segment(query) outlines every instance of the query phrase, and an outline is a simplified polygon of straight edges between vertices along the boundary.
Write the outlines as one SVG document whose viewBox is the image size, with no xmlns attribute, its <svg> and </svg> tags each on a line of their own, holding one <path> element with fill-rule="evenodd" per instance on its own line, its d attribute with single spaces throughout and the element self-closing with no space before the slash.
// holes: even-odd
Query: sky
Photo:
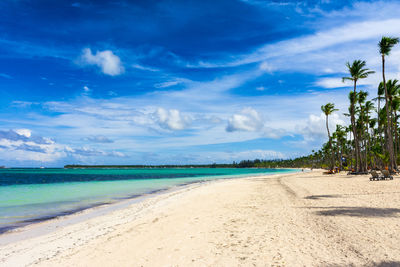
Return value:
<svg viewBox="0 0 400 267">
<path fill-rule="evenodd" d="M 369 92 L 369 98 L 375 97 L 377 86 L 381 78 L 381 65 L 377 45 L 382 36 L 400 36 L 399 1 L 276 1 L 267 0 L 129 1 L 1 0 L 0 5 L 0 142 L 0 165 L 20 167 L 61 167 L 66 164 L 184 164 L 229 163 L 246 159 L 292 158 L 309 154 L 327 140 L 325 117 L 321 112 L 320 106 L 332 101 L 340 110 L 330 117 L 330 128 L 347 123 L 348 94 L 352 84 L 343 83 L 341 78 L 348 75 L 345 64 L 357 59 L 367 60 L 367 67 L 377 72 L 359 83 L 361 89 Z M 395 47 L 387 60 L 387 79 L 399 78 L 400 66 L 400 49 Z"/>
</svg>

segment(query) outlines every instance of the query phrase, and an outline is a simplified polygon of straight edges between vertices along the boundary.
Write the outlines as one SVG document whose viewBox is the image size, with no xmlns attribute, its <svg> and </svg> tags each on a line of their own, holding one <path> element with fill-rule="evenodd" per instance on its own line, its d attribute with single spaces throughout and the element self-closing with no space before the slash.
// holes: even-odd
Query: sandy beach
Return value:
<svg viewBox="0 0 400 267">
<path fill-rule="evenodd" d="M 399 246 L 400 232 L 400 180 L 370 182 L 368 176 L 322 175 L 321 169 L 311 172 L 216 181 L 202 184 L 194 184 L 176 191 L 159 195 L 110 213 L 66 226 L 36 237 L 0 246 L 0 266 L 219 266 L 400 266 L 400 250 Z M 12 238 L 12 234 L 2 235 L 2 239 Z"/>
</svg>

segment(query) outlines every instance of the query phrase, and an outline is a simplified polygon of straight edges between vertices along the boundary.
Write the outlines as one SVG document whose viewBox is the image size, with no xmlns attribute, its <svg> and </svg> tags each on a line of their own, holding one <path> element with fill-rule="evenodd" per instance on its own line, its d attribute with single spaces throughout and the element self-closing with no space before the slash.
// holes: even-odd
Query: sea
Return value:
<svg viewBox="0 0 400 267">
<path fill-rule="evenodd" d="M 9 168 L 0 170 L 0 234 L 22 226 L 67 215 L 100 205 L 110 204 L 127 199 L 137 198 L 144 195 L 150 195 L 192 183 L 198 183 L 213 180 L 294 172 L 298 171 L 293 169 L 217 168 L 146 168 L 112 169 L 46 169 Z"/>
</svg>

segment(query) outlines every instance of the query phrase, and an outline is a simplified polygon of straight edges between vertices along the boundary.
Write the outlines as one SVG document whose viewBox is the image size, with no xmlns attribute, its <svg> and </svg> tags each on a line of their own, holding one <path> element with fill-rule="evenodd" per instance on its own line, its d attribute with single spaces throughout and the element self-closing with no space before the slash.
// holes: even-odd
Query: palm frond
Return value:
<svg viewBox="0 0 400 267">
<path fill-rule="evenodd" d="M 389 55 L 393 46 L 399 43 L 399 38 L 395 37 L 389 37 L 383 36 L 379 43 L 378 42 L 379 51 L 381 55 Z"/>
</svg>

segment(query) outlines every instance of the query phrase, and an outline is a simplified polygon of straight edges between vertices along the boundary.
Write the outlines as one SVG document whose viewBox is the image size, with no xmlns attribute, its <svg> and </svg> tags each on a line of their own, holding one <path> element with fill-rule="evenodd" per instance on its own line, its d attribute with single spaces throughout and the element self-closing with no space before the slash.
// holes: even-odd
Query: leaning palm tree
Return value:
<svg viewBox="0 0 400 267">
<path fill-rule="evenodd" d="M 395 168 L 397 169 L 396 163 L 394 158 L 393 139 L 392 131 L 391 127 L 391 119 L 388 102 L 388 94 L 385 75 L 385 56 L 389 55 L 393 46 L 399 42 L 399 38 L 387 37 L 384 36 L 378 44 L 380 54 L 382 59 L 382 75 L 385 94 L 386 106 L 385 104 L 386 114 L 387 126 L 386 130 L 387 136 L 386 140 L 387 142 L 386 146 L 388 151 L 389 157 L 389 162 L 388 166 L 391 171 Z"/>
<path fill-rule="evenodd" d="M 334 167 L 334 152 L 332 148 L 332 142 L 330 133 L 329 129 L 328 116 L 332 114 L 334 112 L 339 110 L 337 108 L 336 110 L 333 103 L 328 103 L 325 105 L 321 106 L 321 109 L 324 114 L 325 114 L 326 118 L 326 125 L 328 136 L 329 142 L 328 140 L 328 145 L 331 152 L 331 159 L 330 170 L 332 171 Z"/>
<path fill-rule="evenodd" d="M 353 81 L 353 97 L 356 97 L 357 93 L 356 94 L 357 81 L 366 78 L 371 74 L 375 72 L 365 68 L 367 62 L 359 60 L 354 60 L 352 64 L 347 61 L 346 65 L 350 74 L 350 77 L 343 77 L 342 80 L 344 82 L 347 80 Z M 353 133 L 355 146 L 356 160 L 356 172 L 360 172 L 364 171 L 362 165 L 359 161 L 361 157 L 360 152 L 360 147 L 357 133 L 355 117 L 355 110 L 354 106 L 356 101 L 350 101 L 351 103 L 350 114 Z"/>
</svg>

